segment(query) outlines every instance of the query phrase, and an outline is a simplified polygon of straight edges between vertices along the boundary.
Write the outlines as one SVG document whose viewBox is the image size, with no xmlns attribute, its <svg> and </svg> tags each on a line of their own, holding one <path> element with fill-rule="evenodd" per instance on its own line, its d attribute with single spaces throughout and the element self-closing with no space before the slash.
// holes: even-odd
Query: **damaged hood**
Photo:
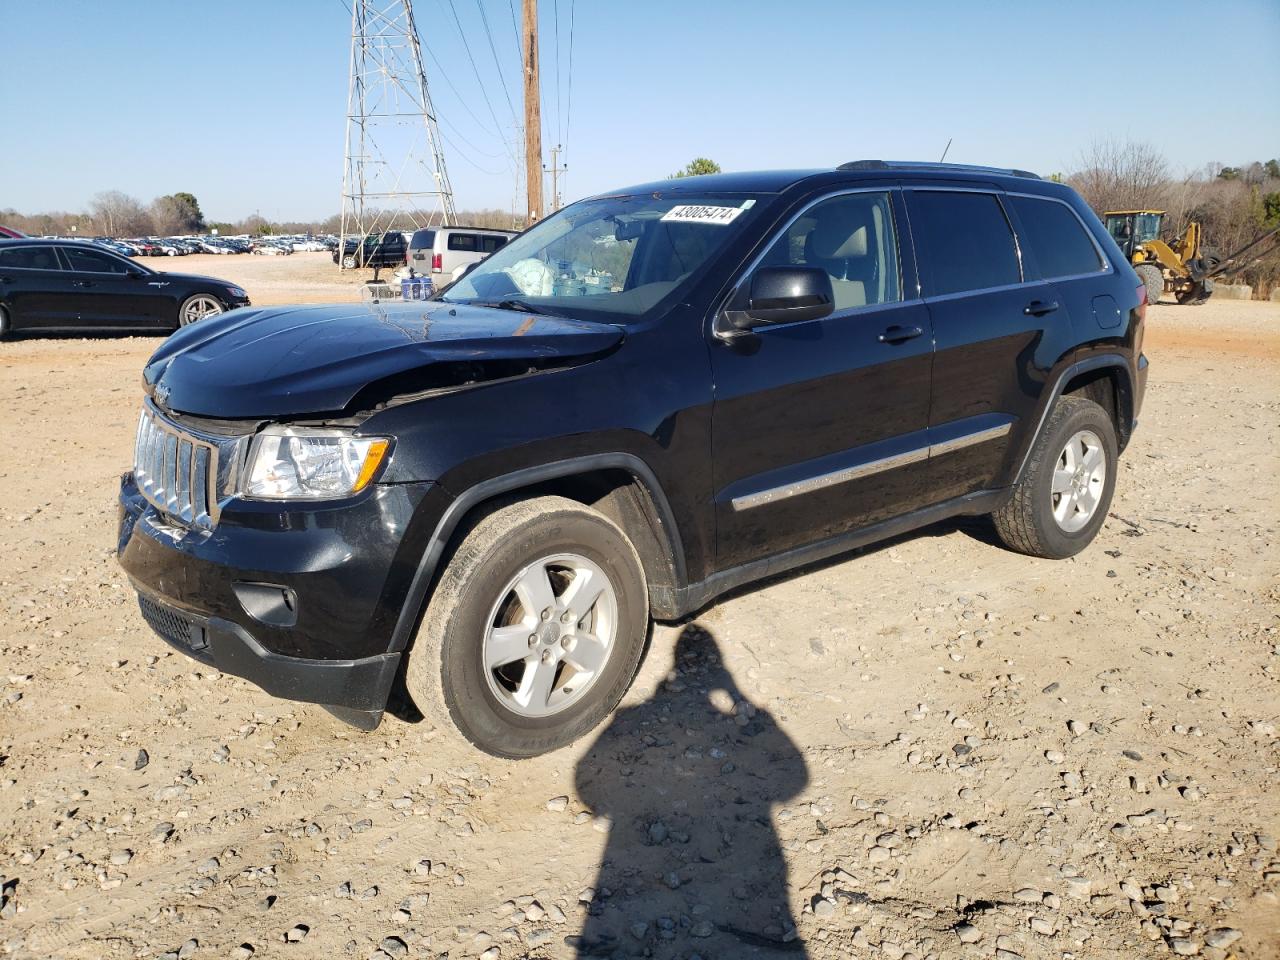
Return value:
<svg viewBox="0 0 1280 960">
<path fill-rule="evenodd" d="M 143 371 L 146 388 L 162 406 L 177 412 L 212 418 L 273 418 L 343 412 L 358 395 L 399 394 L 584 362 L 617 346 L 624 332 L 616 326 L 498 309 L 434 302 L 300 306 L 237 310 L 179 329 L 154 354 Z"/>
</svg>

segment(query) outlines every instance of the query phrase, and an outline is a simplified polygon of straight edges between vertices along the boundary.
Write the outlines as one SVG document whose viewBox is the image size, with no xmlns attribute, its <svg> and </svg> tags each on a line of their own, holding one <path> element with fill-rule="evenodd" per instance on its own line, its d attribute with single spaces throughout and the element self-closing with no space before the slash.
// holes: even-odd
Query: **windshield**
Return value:
<svg viewBox="0 0 1280 960">
<path fill-rule="evenodd" d="M 553 314 L 620 323 L 638 319 L 678 295 L 702 268 L 757 212 L 755 199 L 743 194 L 612 197 L 579 202 L 554 214 L 488 257 L 442 294 L 442 301 L 528 307 Z"/>
</svg>

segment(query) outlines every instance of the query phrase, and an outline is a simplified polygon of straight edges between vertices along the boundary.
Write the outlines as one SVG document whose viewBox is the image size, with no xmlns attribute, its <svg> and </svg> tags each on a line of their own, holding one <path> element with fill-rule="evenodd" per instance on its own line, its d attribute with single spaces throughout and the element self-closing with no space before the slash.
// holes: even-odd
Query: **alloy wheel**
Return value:
<svg viewBox="0 0 1280 960">
<path fill-rule="evenodd" d="M 1093 517 L 1101 500 L 1106 481 L 1107 466 L 1105 450 L 1099 437 L 1092 430 L 1082 430 L 1073 435 L 1060 453 L 1054 466 L 1050 493 L 1052 512 L 1056 523 L 1064 532 L 1073 533 L 1085 527 Z"/>
<path fill-rule="evenodd" d="M 221 303 L 214 297 L 207 295 L 196 295 L 188 300 L 184 305 L 180 319 L 183 326 L 223 313 L 224 309 Z"/>
<path fill-rule="evenodd" d="M 580 554 L 556 554 L 529 564 L 510 580 L 491 609 L 482 646 L 482 663 L 490 691 L 506 709 L 526 717 L 549 717 L 568 709 L 590 689 L 602 673 L 614 650 L 618 624 L 618 603 L 615 588 L 598 565 Z"/>
</svg>

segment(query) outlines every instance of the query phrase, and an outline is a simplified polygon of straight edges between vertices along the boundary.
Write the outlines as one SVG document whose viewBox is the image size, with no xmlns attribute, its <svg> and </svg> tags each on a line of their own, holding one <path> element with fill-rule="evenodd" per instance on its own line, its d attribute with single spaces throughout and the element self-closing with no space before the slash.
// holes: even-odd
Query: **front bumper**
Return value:
<svg viewBox="0 0 1280 960">
<path fill-rule="evenodd" d="M 430 530 L 433 502 L 445 494 L 430 483 L 376 484 L 346 502 L 307 505 L 233 502 L 224 507 L 217 527 L 208 532 L 178 526 L 141 496 L 131 473 L 122 477 L 118 510 L 118 559 L 137 591 L 144 619 L 165 641 L 187 655 L 227 673 L 245 678 L 278 697 L 363 711 L 382 710 L 399 666 L 401 652 L 390 650 L 392 634 Z M 274 604 L 261 601 L 274 594 Z"/>
<path fill-rule="evenodd" d="M 284 699 L 337 706 L 364 712 L 382 711 L 399 665 L 399 652 L 351 660 L 322 660 L 285 656 L 268 651 L 242 626 L 220 618 L 209 617 L 177 608 L 134 582 L 143 618 L 162 639 L 181 652 L 220 671 L 247 679 L 268 693 Z"/>
</svg>

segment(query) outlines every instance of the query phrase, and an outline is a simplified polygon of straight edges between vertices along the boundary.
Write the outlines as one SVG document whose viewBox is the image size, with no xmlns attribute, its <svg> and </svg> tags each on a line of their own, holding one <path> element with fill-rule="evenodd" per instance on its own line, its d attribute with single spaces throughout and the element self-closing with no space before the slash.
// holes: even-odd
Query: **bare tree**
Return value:
<svg viewBox="0 0 1280 960">
<path fill-rule="evenodd" d="M 142 235 L 151 232 L 153 228 L 150 217 L 144 207 L 137 199 L 120 191 L 106 191 L 96 195 L 90 203 L 89 212 L 96 229 L 110 237 L 125 237 Z"/>
<path fill-rule="evenodd" d="M 1100 215 L 1104 210 L 1162 208 L 1168 200 L 1169 169 L 1166 160 L 1150 145 L 1132 141 L 1122 143 L 1112 140 L 1095 141 L 1081 157 L 1081 168 L 1067 180 Z"/>
</svg>

